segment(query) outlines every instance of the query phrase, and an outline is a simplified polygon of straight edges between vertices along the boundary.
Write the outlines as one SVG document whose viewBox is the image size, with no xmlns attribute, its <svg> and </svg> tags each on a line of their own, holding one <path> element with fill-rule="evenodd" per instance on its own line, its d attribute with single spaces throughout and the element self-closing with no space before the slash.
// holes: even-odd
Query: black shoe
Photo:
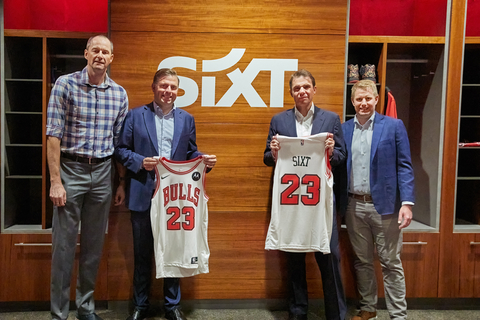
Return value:
<svg viewBox="0 0 480 320">
<path fill-rule="evenodd" d="M 289 319 L 290 320 L 307 320 L 308 318 L 306 314 L 291 314 L 290 312 L 288 320 Z"/>
<path fill-rule="evenodd" d="M 135 308 L 133 314 L 126 319 L 127 320 L 142 320 L 147 318 L 147 310 L 142 310 Z"/>
<path fill-rule="evenodd" d="M 176 308 L 166 313 L 165 316 L 167 320 L 187 320 L 183 313 L 182 312 L 179 308 Z"/>
<path fill-rule="evenodd" d="M 96 314 L 94 313 L 91 314 L 87 315 L 77 315 L 77 319 L 80 320 L 104 320 Z"/>
</svg>

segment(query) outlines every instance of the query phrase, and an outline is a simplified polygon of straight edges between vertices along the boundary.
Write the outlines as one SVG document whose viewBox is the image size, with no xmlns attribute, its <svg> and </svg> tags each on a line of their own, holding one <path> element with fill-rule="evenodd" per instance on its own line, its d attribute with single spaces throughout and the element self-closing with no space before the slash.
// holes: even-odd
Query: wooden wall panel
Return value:
<svg viewBox="0 0 480 320">
<path fill-rule="evenodd" d="M 216 76 L 216 103 L 233 84 L 226 75 L 239 67 L 242 72 L 254 58 L 269 59 L 298 59 L 298 67 L 308 69 L 315 77 L 318 90 L 313 102 L 341 115 L 343 111 L 343 94 L 345 41 L 344 37 L 329 35 L 291 35 L 265 34 L 255 35 L 255 39 L 249 39 L 253 36 L 246 34 L 233 35 L 225 34 L 169 33 L 168 38 L 173 47 L 160 45 L 156 39 L 157 33 L 153 32 L 112 32 L 112 40 L 114 44 L 115 59 L 111 67 L 112 78 L 128 90 L 130 108 L 151 102 L 153 97 L 151 87 L 153 76 L 160 62 L 170 56 L 186 56 L 197 60 L 196 71 L 180 68 L 175 68 L 180 75 L 193 79 L 199 87 L 199 95 L 195 104 L 184 109 L 196 116 L 196 122 L 239 121 L 238 116 L 245 117 L 248 123 L 260 121 L 268 124 L 272 114 L 278 112 L 280 108 L 255 108 L 249 106 L 242 95 L 232 107 L 201 107 L 202 76 Z M 218 72 L 202 72 L 202 61 L 224 58 L 233 48 L 246 48 L 245 53 L 239 63 L 228 69 Z M 268 107 L 270 104 L 270 71 L 261 71 L 252 84 Z M 293 100 L 288 91 L 288 81 L 293 71 L 285 71 L 284 102 L 288 108 L 293 106 Z M 179 96 L 184 95 L 180 91 Z"/>
<path fill-rule="evenodd" d="M 114 207 L 110 214 L 108 230 L 106 251 L 108 254 L 108 300 L 127 300 L 131 298 L 133 294 L 132 288 L 133 278 L 133 244 L 132 229 L 130 221 L 130 212 L 123 206 L 121 207 Z"/>
<path fill-rule="evenodd" d="M 266 139 L 269 128 L 269 123 L 257 124 L 227 123 L 207 123 L 209 122 L 200 123 L 196 122 L 197 133 L 197 143 L 201 152 L 216 154 L 219 161 L 216 168 L 233 167 L 239 167 L 248 168 L 253 166 L 261 168 L 264 175 L 272 170 L 264 166 L 263 161 L 263 153 L 266 146 Z M 221 174 L 229 176 L 231 172 L 217 172 L 216 170 L 209 173 L 209 177 L 218 176 Z M 203 148 L 208 145 L 208 150 Z M 230 151 L 235 148 L 235 152 Z M 209 188 L 210 193 L 213 191 Z"/>
<path fill-rule="evenodd" d="M 111 28 L 112 32 L 121 31 L 130 31 L 139 32 L 152 31 L 161 33 L 168 32 L 208 33 L 238 33 L 256 34 L 260 33 L 301 34 L 334 34 L 344 37 L 346 29 L 346 18 L 347 0 L 318 0 L 314 1 L 304 0 L 297 1 L 285 0 L 277 0 L 257 1 L 253 0 L 235 1 L 200 1 L 196 2 L 171 0 L 163 1 L 148 0 L 146 1 L 116 0 L 111 2 Z"/>
<path fill-rule="evenodd" d="M 268 107 L 251 107 L 242 94 L 231 107 L 202 107 L 202 76 L 216 77 L 215 98 L 216 104 L 233 84 L 227 75 L 237 69 L 244 72 L 253 59 L 298 59 L 298 68 L 306 68 L 316 77 L 318 94 L 313 98 L 316 105 L 337 113 L 342 117 L 343 103 L 347 1 L 295 1 L 287 0 L 226 2 L 222 1 L 197 2 L 181 1 L 148 1 L 116 0 L 111 3 L 111 37 L 114 44 L 115 59 L 111 66 L 111 77 L 127 89 L 131 108 L 151 102 L 153 95 L 150 88 L 153 76 L 160 62 L 169 57 L 182 56 L 196 59 L 196 71 L 177 67 L 178 74 L 193 80 L 198 84 L 199 94 L 194 104 L 183 108 L 195 117 L 197 129 L 197 143 L 201 152 L 218 155 L 218 164 L 208 175 L 206 184 L 209 197 L 209 217 L 210 273 L 182 279 L 183 299 L 240 299 L 285 298 L 286 285 L 285 262 L 282 252 L 264 250 L 264 243 L 270 217 L 272 169 L 263 165 L 263 156 L 270 120 L 277 113 L 293 107 L 293 100 L 288 91 L 288 82 L 293 70 L 284 72 L 284 107 L 270 107 L 270 71 L 260 71 L 251 84 Z M 133 250 L 129 212 L 123 208 L 112 213 L 109 230 L 109 300 L 126 300 L 132 298 Z M 234 47 L 247 49 L 240 61 L 228 69 L 216 72 L 202 72 L 203 60 L 215 60 L 225 57 Z M 320 273 L 311 253 L 307 259 L 309 289 L 312 298 L 322 296 Z M 160 279 L 153 285 L 152 294 L 155 298 L 162 298 L 162 288 Z M 185 93 L 180 89 L 179 97 Z"/>
<path fill-rule="evenodd" d="M 209 264 L 210 273 L 182 279 L 182 287 L 186 288 L 181 295 L 186 299 L 242 299 L 285 298 L 286 278 L 285 259 L 281 252 L 264 250 L 265 240 L 269 219 L 269 213 L 257 211 L 237 211 L 224 212 L 216 211 L 209 211 L 209 245 L 211 253 Z M 109 293 L 108 300 L 128 300 L 132 294 L 133 264 L 133 246 L 129 212 L 124 209 L 112 211 L 110 222 L 108 238 L 108 256 L 109 264 L 108 273 Z M 307 254 L 307 263 L 309 290 L 313 297 L 322 297 L 320 273 L 315 263 L 313 254 Z M 152 289 L 152 297 L 161 299 L 163 292 L 161 280 L 155 280 Z"/>
</svg>

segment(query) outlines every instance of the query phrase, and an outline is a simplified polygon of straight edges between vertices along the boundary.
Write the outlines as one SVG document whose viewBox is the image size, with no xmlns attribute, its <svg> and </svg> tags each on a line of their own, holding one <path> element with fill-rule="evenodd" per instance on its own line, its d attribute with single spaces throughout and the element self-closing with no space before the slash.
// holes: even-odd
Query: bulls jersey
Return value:
<svg viewBox="0 0 480 320">
<path fill-rule="evenodd" d="M 315 135 L 303 137 L 289 137 L 276 135 L 281 147 L 278 153 L 274 175 L 271 218 L 266 240 L 265 249 L 270 250 L 280 250 L 290 252 L 310 252 L 319 251 L 325 253 L 330 253 L 330 242 L 333 218 L 333 178 L 325 144 L 327 138 L 332 137 L 332 133 L 320 133 Z"/>
<path fill-rule="evenodd" d="M 209 272 L 208 261 L 210 253 L 207 241 L 208 213 L 207 206 L 208 197 L 205 192 L 205 181 L 206 167 L 201 156 L 193 160 L 176 162 L 162 158 L 156 168 L 156 188 L 152 200 L 150 212 L 153 236 L 157 278 L 176 277 L 186 277 Z"/>
</svg>

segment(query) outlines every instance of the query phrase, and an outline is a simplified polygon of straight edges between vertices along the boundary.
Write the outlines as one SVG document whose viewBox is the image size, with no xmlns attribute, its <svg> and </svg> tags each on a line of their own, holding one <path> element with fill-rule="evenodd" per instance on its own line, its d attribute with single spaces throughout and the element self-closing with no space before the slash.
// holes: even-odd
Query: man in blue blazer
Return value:
<svg viewBox="0 0 480 320">
<path fill-rule="evenodd" d="M 402 121 L 379 114 L 374 110 L 378 100 L 376 84 L 369 80 L 361 80 L 352 87 L 352 102 L 356 112 L 356 116 L 342 125 L 348 153 L 344 197 L 341 201 L 343 211 L 346 211 L 346 223 L 349 236 L 355 255 L 354 265 L 356 272 L 361 308 L 359 314 L 351 319 L 358 320 L 376 319 L 377 295 L 377 288 L 374 265 L 374 252 L 375 246 L 382 267 L 387 308 L 391 319 L 406 319 L 405 280 L 400 256 L 402 245 L 402 229 L 410 224 L 412 217 L 412 207 L 414 203 L 414 178 L 407 132 Z"/>
<path fill-rule="evenodd" d="M 175 108 L 174 103 L 178 93 L 179 79 L 174 69 L 160 69 L 155 74 L 152 85 L 152 90 L 154 94 L 154 101 L 149 104 L 130 110 L 127 115 L 120 136 L 119 143 L 115 151 L 116 158 L 127 169 L 120 173 L 120 181 L 125 180 L 126 188 L 126 206 L 130 209 L 134 243 L 134 290 L 133 301 L 135 308 L 133 314 L 126 320 L 140 320 L 146 318 L 149 305 L 148 297 L 151 283 L 153 247 L 153 238 L 150 220 L 150 210 L 151 200 L 155 187 L 155 166 L 159 163 L 153 156 L 159 156 L 178 161 L 183 161 L 195 158 L 202 155 L 197 149 L 195 122 L 193 116 L 181 109 Z M 179 307 L 181 295 L 179 282 L 179 278 L 164 278 L 164 291 L 166 315 L 166 319 L 186 319 Z M 216 155 L 203 155 L 205 164 L 209 170 L 216 164 Z"/>
<path fill-rule="evenodd" d="M 274 166 L 277 153 L 281 146 L 275 136 L 280 135 L 294 137 L 311 135 L 323 132 L 331 132 L 335 138 L 326 139 L 326 146 L 329 150 L 330 160 L 335 176 L 335 167 L 343 163 L 346 158 L 346 150 L 340 120 L 337 114 L 316 107 L 313 103 L 313 97 L 316 92 L 315 79 L 308 70 L 299 70 L 290 77 L 290 92 L 295 102 L 295 107 L 275 115 L 271 121 L 264 157 L 264 163 L 269 166 Z M 330 244 L 331 254 L 324 254 L 320 252 L 315 252 L 315 257 L 321 272 L 325 305 L 325 312 L 327 320 L 344 320 L 347 310 L 340 272 L 340 256 L 336 215 L 334 214 L 331 240 Z M 289 278 L 289 319 L 307 319 L 308 305 L 308 296 L 305 265 L 305 253 L 299 253 L 285 252 L 287 259 L 287 263 Z"/>
</svg>

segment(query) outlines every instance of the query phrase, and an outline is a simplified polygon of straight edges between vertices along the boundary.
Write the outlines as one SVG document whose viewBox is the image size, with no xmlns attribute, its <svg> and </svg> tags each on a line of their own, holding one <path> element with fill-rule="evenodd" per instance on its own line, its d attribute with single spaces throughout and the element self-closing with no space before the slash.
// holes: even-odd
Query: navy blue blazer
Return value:
<svg viewBox="0 0 480 320">
<path fill-rule="evenodd" d="M 312 124 L 312 135 L 324 132 L 328 132 L 334 135 L 335 146 L 331 162 L 332 168 L 344 162 L 346 158 L 346 149 L 340 120 L 338 115 L 330 111 L 327 111 L 314 106 L 314 114 Z M 296 128 L 295 107 L 275 115 L 272 117 L 264 155 L 264 163 L 269 166 L 274 166 L 275 162 L 270 149 L 270 143 L 273 137 L 277 134 L 285 136 L 293 137 L 297 136 Z"/>
<path fill-rule="evenodd" d="M 335 199 L 342 196 L 340 187 L 346 184 L 338 181 L 337 177 L 339 169 L 344 167 L 347 154 L 341 123 L 339 117 L 336 113 L 318 108 L 314 105 L 314 114 L 312 124 L 312 135 L 324 132 L 332 133 L 335 143 L 334 151 L 330 162 L 332 166 L 332 170 L 334 178 L 334 207 L 338 206 Z M 264 163 L 269 166 L 275 166 L 275 161 L 270 150 L 270 143 L 273 137 L 277 134 L 292 137 L 297 137 L 296 127 L 295 108 L 291 108 L 272 117 L 264 155 Z"/>
<path fill-rule="evenodd" d="M 376 211 L 380 214 L 387 214 L 398 213 L 403 201 L 415 202 L 414 189 L 414 175 L 411 160 L 409 141 L 406 129 L 401 120 L 385 116 L 376 112 L 374 120 L 370 162 L 370 184 L 371 194 Z M 352 143 L 354 127 L 354 118 L 342 124 L 342 127 L 347 147 L 348 155 L 347 161 L 346 178 L 347 184 L 345 189 L 348 193 L 348 189 L 352 165 L 351 147 Z M 346 211 L 348 198 L 343 198 L 342 205 L 342 210 Z M 348 194 L 344 193 L 344 197 L 348 197 Z"/>
<path fill-rule="evenodd" d="M 130 210 L 137 211 L 145 211 L 149 209 L 151 200 L 155 186 L 154 182 L 155 176 L 155 170 L 149 171 L 141 168 L 144 157 L 151 157 L 159 155 L 156 130 L 154 107 L 152 103 L 129 110 L 125 119 L 120 135 L 118 144 L 115 149 L 115 156 L 118 162 L 127 168 L 126 181 L 126 205 Z M 194 117 L 187 112 L 179 108 L 176 108 L 174 118 L 174 132 L 170 160 L 183 161 L 195 158 L 203 154 L 197 150 L 196 139 L 196 131 Z"/>
</svg>

